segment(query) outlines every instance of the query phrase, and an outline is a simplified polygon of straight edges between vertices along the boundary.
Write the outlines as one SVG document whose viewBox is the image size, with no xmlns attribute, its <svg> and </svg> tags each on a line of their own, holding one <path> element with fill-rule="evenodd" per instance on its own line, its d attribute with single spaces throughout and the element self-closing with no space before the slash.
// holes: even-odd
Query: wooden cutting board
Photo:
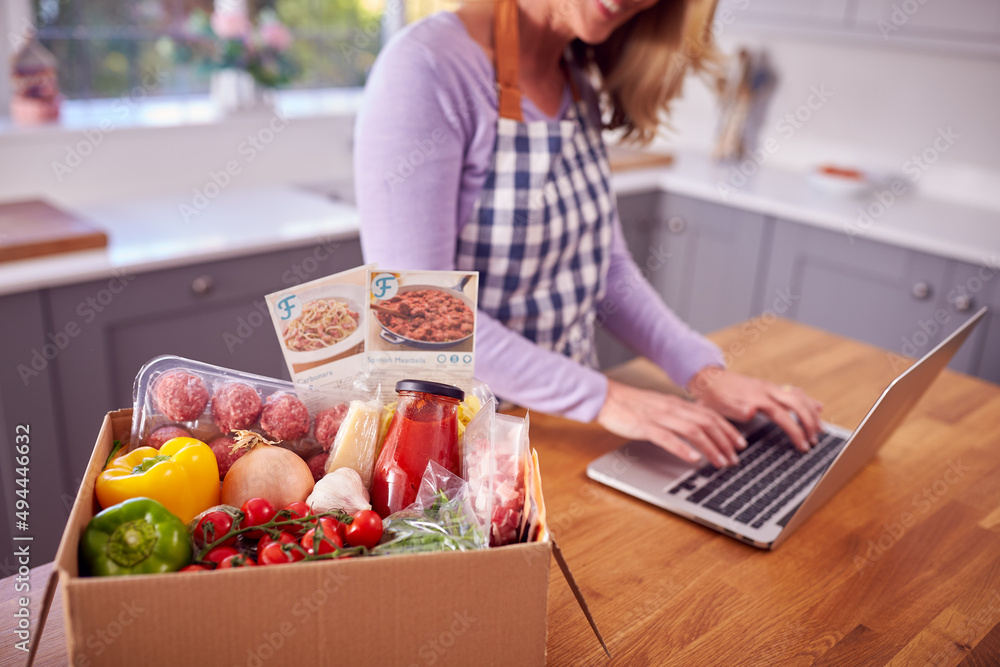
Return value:
<svg viewBox="0 0 1000 667">
<path fill-rule="evenodd" d="M 659 166 L 670 166 L 675 159 L 671 154 L 649 152 L 644 150 L 611 144 L 607 149 L 610 168 L 612 172 Z"/>
<path fill-rule="evenodd" d="M 17 260 L 88 249 L 107 247 L 107 234 L 96 227 L 92 223 L 41 200 L 30 200 L 0 205 L 0 262 Z"/>
</svg>

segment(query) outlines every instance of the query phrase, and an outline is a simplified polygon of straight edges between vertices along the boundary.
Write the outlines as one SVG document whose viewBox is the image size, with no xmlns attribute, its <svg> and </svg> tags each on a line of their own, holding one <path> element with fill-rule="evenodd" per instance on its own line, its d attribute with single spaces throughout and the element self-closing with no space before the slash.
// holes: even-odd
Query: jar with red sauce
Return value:
<svg viewBox="0 0 1000 667">
<path fill-rule="evenodd" d="M 435 382 L 409 379 L 400 381 L 396 384 L 399 401 L 375 468 L 371 491 L 371 502 L 374 509 L 383 519 L 415 502 L 422 478 L 429 461 L 434 461 L 458 476 L 462 473 L 458 434 L 457 408 L 465 396 L 462 390 L 451 385 Z"/>
</svg>

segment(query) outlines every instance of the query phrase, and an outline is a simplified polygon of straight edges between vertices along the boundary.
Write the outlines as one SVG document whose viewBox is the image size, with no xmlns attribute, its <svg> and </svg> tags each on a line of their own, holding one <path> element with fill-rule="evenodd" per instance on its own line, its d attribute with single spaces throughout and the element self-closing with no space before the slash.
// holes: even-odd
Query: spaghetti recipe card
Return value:
<svg viewBox="0 0 1000 667">
<path fill-rule="evenodd" d="M 457 374 L 471 377 L 474 369 L 478 279 L 478 272 L 444 271 L 385 271 L 368 266 L 367 275 L 365 353 L 370 371 L 374 373 L 414 369 L 424 377 L 440 374 Z"/>
<path fill-rule="evenodd" d="M 267 295 L 266 300 L 292 381 L 319 387 L 342 384 L 365 369 L 365 322 L 367 299 L 366 279 L 368 270 L 375 265 L 366 265 Z"/>
</svg>

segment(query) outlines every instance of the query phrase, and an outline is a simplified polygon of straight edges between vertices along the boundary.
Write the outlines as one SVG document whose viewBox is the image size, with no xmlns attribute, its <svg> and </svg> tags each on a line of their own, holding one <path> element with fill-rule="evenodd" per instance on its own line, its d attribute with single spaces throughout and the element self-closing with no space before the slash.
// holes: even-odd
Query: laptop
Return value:
<svg viewBox="0 0 1000 667">
<path fill-rule="evenodd" d="M 775 424 L 759 416 L 747 424 L 736 424 L 748 442 L 748 447 L 739 454 L 740 463 L 720 470 L 709 464 L 691 464 L 648 442 L 632 441 L 592 462 L 586 470 L 590 478 L 761 549 L 775 549 L 869 462 L 938 376 L 986 313 L 985 307 L 889 384 L 854 432 L 823 422 L 818 444 L 804 454 L 795 449 L 789 437 Z"/>
</svg>

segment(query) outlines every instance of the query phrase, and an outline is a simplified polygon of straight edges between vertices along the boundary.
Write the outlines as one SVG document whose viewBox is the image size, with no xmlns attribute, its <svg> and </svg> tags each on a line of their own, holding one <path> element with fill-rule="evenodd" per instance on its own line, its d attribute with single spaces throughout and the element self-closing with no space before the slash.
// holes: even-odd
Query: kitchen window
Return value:
<svg viewBox="0 0 1000 667">
<path fill-rule="evenodd" d="M 168 95 L 209 92 L 209 72 L 185 61 L 192 39 L 189 23 L 194 12 L 212 13 L 213 0 L 31 0 L 39 40 L 57 57 L 61 92 L 69 100 L 117 97 L 142 84 L 150 71 L 160 73 L 158 87 L 149 94 Z M 289 53 L 301 70 L 290 87 L 303 88 L 361 87 L 382 41 L 380 28 L 386 3 L 381 0 L 273 0 L 251 4 L 251 10 L 271 9 L 290 30 L 293 38 Z"/>
</svg>

